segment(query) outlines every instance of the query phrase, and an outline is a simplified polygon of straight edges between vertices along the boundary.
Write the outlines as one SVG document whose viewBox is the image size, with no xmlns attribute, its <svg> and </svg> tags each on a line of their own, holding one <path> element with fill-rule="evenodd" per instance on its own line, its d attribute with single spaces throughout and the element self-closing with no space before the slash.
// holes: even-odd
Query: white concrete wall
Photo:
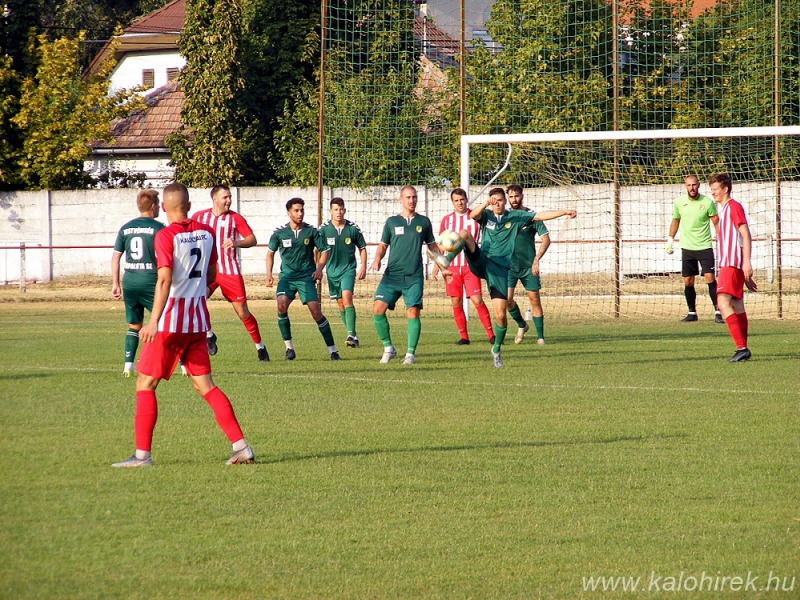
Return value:
<svg viewBox="0 0 800 600">
<path fill-rule="evenodd" d="M 113 189 L 105 190 L 14 192 L 0 193 L 0 282 L 13 282 L 19 277 L 19 243 L 27 244 L 27 279 L 47 280 L 72 275 L 108 275 L 114 239 L 121 225 L 138 215 L 135 204 L 136 189 Z M 525 190 L 525 204 L 538 209 L 577 208 L 579 216 L 576 220 L 560 219 L 547 223 L 553 242 L 546 258 L 548 273 L 614 273 L 613 194 L 610 185 Z M 673 272 L 680 271 L 680 251 L 668 257 L 662 250 L 670 222 L 673 198 L 684 190 L 681 185 L 624 188 L 621 192 L 622 274 Z M 242 251 L 243 271 L 248 275 L 263 275 L 267 242 L 275 228 L 288 222 L 284 203 L 295 195 L 306 200 L 306 222 L 317 225 L 317 188 L 260 188 L 233 189 L 233 209 L 245 216 L 255 232 L 260 246 Z M 379 188 L 367 191 L 324 189 L 322 219 L 327 221 L 329 200 L 335 195 L 345 198 L 348 217 L 359 224 L 368 242 L 368 255 L 371 263 L 386 217 L 399 212 L 399 188 Z M 776 231 L 774 188 L 770 183 L 735 184 L 733 196 L 744 202 L 754 239 L 754 268 L 770 270 L 776 262 L 773 240 Z M 800 270 L 800 181 L 782 185 L 783 268 Z M 441 217 L 451 210 L 448 190 L 418 188 L 418 211 L 430 217 L 437 232 Z M 212 206 L 208 189 L 191 189 L 192 212 Z"/>
</svg>

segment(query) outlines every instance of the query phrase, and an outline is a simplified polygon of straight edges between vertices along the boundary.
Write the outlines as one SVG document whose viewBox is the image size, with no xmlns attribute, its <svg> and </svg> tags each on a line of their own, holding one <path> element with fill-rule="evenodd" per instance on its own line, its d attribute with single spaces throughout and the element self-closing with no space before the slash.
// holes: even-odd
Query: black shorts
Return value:
<svg viewBox="0 0 800 600">
<path fill-rule="evenodd" d="M 682 271 L 681 273 L 683 277 L 696 276 L 700 273 L 701 266 L 703 275 L 709 273 L 714 274 L 715 260 L 713 249 L 709 248 L 701 250 L 692 250 L 682 249 Z"/>
</svg>

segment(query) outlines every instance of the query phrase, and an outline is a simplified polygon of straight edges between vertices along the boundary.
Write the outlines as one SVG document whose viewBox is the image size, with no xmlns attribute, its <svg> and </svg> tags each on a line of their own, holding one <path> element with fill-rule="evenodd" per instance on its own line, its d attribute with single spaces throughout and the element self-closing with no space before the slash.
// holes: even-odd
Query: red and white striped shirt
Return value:
<svg viewBox="0 0 800 600">
<path fill-rule="evenodd" d="M 480 226 L 477 222 L 469 218 L 469 211 L 462 214 L 452 212 L 444 216 L 441 222 L 439 233 L 448 230 L 459 232 L 464 229 L 470 232 L 477 244 L 479 244 Z M 453 260 L 451 264 L 454 267 L 462 267 L 467 265 L 463 250 Z"/>
<path fill-rule="evenodd" d="M 210 329 L 210 318 L 206 303 L 206 293 L 209 265 L 216 261 L 217 257 L 213 230 L 206 225 L 188 219 L 170 225 L 158 232 L 155 239 L 156 258 L 158 268 L 167 267 L 172 268 L 172 280 L 166 305 L 158 323 L 158 331 L 173 333 L 196 333 L 205 332 Z"/>
<path fill-rule="evenodd" d="M 213 214 L 212 208 L 197 212 L 192 216 L 193 220 L 208 225 L 215 233 L 219 261 L 217 266 L 219 274 L 228 275 L 241 275 L 239 248 L 224 249 L 222 245 L 225 239 L 230 238 L 234 241 L 248 237 L 253 232 L 244 217 L 233 211 L 229 211 L 223 215 L 217 216 Z"/>
<path fill-rule="evenodd" d="M 717 267 L 733 267 L 743 269 L 743 240 L 738 227 L 748 223 L 742 205 L 735 200 L 731 199 L 718 209 L 719 226 L 717 243 L 718 247 Z"/>
</svg>

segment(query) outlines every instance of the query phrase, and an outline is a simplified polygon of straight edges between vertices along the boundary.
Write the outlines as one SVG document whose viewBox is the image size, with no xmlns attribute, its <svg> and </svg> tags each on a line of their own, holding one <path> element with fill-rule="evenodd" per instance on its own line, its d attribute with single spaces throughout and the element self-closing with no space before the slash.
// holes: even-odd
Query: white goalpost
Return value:
<svg viewBox="0 0 800 600">
<path fill-rule="evenodd" d="M 469 192 L 471 202 L 477 202 L 490 186 L 523 185 L 526 206 L 535 210 L 577 208 L 578 219 L 548 221 L 552 244 L 542 263 L 542 296 L 546 312 L 552 315 L 609 317 L 670 318 L 685 312 L 680 275 L 680 253 L 666 255 L 664 247 L 675 198 L 685 192 L 683 182 L 686 175 L 698 175 L 702 193 L 710 195 L 707 181 L 713 173 L 727 172 L 733 180 L 733 197 L 744 205 L 753 237 L 753 261 L 760 292 L 748 298 L 748 312 L 763 318 L 800 318 L 800 126 L 750 127 L 669 130 L 467 135 L 461 137 L 460 186 Z M 706 291 L 701 278 L 697 278 L 698 311 L 713 314 L 711 303 L 700 298 Z"/>
</svg>

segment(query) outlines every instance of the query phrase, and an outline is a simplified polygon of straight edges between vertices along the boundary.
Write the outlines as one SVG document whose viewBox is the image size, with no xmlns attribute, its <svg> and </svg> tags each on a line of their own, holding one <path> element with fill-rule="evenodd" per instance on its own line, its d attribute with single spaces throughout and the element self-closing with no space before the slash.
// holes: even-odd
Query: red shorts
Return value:
<svg viewBox="0 0 800 600">
<path fill-rule="evenodd" d="M 728 295 L 736 299 L 742 299 L 744 286 L 744 274 L 741 269 L 733 267 L 720 267 L 717 279 L 717 294 L 723 294 Z"/>
<path fill-rule="evenodd" d="M 155 340 L 151 343 L 143 343 L 137 368 L 138 372 L 155 378 L 169 380 L 179 360 L 183 363 L 189 375 L 196 376 L 212 373 L 205 332 L 197 333 L 179 333 L 157 332 Z"/>
<path fill-rule="evenodd" d="M 229 275 L 217 274 L 216 279 L 209 287 L 209 298 L 217 288 L 220 288 L 225 299 L 230 302 L 240 303 L 244 303 L 246 300 L 245 284 L 241 275 Z"/>
<path fill-rule="evenodd" d="M 448 270 L 453 273 L 453 277 L 451 278 L 449 283 L 446 283 L 446 295 L 449 297 L 460 297 L 464 294 L 462 290 L 466 290 L 466 297 L 472 297 L 481 294 L 481 281 L 466 265 L 462 267 L 449 267 Z"/>
</svg>

